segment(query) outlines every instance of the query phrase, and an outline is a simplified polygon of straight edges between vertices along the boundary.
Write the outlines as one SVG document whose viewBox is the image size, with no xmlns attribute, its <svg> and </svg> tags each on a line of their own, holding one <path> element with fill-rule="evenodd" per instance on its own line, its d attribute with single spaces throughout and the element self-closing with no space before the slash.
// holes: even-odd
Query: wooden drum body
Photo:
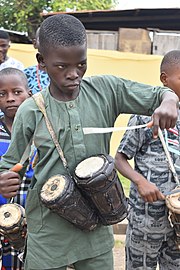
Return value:
<svg viewBox="0 0 180 270">
<path fill-rule="evenodd" d="M 180 251 L 180 187 L 176 188 L 172 191 L 172 194 L 166 196 L 166 204 L 169 210 L 169 219 L 171 223 L 172 227 L 174 227 L 175 233 L 176 240 L 175 238 L 175 240 L 178 248 Z"/>
<path fill-rule="evenodd" d="M 25 210 L 21 205 L 14 203 L 7 203 L 9 204 L 5 204 L 0 207 L 0 233 L 8 239 L 10 244 L 16 249 L 19 250 L 24 248 L 25 242 L 24 232 L 26 231 L 26 227 Z"/>
<path fill-rule="evenodd" d="M 55 175 L 50 178 L 43 186 L 41 190 L 40 197 L 43 204 L 57 214 L 72 223 L 77 227 L 81 229 L 81 230 L 90 231 L 94 230 L 97 226 L 98 222 L 98 218 L 93 209 L 91 209 L 75 184 L 73 180 L 70 176 L 60 175 Z"/>
<path fill-rule="evenodd" d="M 114 160 L 111 156 L 107 155 L 96 155 L 88 158 L 79 163 L 75 170 L 74 178 L 76 182 L 78 187 L 82 190 L 83 194 L 85 193 L 87 198 L 90 202 L 95 208 L 100 218 L 103 225 L 109 225 L 117 223 L 123 220 L 127 215 L 127 199 L 125 196 L 122 185 L 117 175 L 117 173 L 114 167 Z"/>
</svg>

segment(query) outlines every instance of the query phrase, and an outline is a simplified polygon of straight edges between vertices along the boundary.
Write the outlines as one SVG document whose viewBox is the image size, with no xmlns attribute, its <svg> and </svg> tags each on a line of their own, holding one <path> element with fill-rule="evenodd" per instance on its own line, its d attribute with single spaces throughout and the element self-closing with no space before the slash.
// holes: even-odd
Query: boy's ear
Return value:
<svg viewBox="0 0 180 270">
<path fill-rule="evenodd" d="M 36 58 L 38 62 L 41 67 L 45 68 L 45 64 L 43 58 L 43 57 L 39 52 L 36 54 Z"/>
<path fill-rule="evenodd" d="M 168 84 L 167 78 L 167 74 L 164 72 L 163 71 L 160 75 L 160 79 L 163 85 L 163 86 L 167 86 Z"/>
<path fill-rule="evenodd" d="M 28 94 L 31 98 L 32 94 L 32 91 L 30 90 L 29 89 Z"/>
</svg>

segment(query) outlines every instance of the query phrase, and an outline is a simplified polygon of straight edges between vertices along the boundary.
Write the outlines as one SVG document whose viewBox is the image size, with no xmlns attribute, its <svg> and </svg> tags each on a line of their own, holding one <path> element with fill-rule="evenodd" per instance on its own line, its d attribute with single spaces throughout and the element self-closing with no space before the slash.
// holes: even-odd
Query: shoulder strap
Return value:
<svg viewBox="0 0 180 270">
<path fill-rule="evenodd" d="M 58 141 L 55 133 L 51 123 L 49 119 L 48 118 L 45 107 L 44 99 L 43 96 L 41 92 L 38 92 L 32 96 L 35 102 L 40 110 L 44 116 L 47 128 L 50 134 L 58 152 L 65 168 L 68 170 L 68 165 L 63 153 L 62 149 Z"/>
</svg>

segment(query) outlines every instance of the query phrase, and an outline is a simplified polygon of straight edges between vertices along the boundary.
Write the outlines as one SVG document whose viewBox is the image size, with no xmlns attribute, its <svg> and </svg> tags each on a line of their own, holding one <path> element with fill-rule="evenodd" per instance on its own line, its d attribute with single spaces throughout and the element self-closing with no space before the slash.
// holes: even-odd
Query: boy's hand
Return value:
<svg viewBox="0 0 180 270">
<path fill-rule="evenodd" d="M 164 200 L 165 198 L 165 197 L 159 190 L 155 184 L 148 182 L 145 178 L 144 181 L 139 181 L 137 185 L 138 192 L 145 202 L 149 202 L 152 203 L 158 200 Z"/>
<path fill-rule="evenodd" d="M 174 128 L 175 125 L 177 120 L 178 114 L 178 100 L 177 96 L 173 93 L 164 93 L 166 94 L 166 98 L 164 98 L 161 104 L 154 112 L 153 117 L 152 115 L 153 125 L 153 132 L 154 138 L 157 138 L 158 136 L 158 130 L 159 126 L 162 130 L 165 129 Z M 174 98 L 170 98 L 173 97 L 168 95 L 170 94 L 174 95 Z"/>
<path fill-rule="evenodd" d="M 17 195 L 17 191 L 19 190 L 21 181 L 20 182 L 20 177 L 18 173 L 10 171 L 5 171 L 7 172 L 0 173 L 0 193 L 3 197 L 8 198 L 9 198 L 13 197 Z"/>
</svg>

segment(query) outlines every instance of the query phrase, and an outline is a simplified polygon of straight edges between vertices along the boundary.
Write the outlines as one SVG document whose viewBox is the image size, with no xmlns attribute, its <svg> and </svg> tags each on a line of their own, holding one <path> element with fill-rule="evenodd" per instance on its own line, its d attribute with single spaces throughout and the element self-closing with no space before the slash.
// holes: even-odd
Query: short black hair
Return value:
<svg viewBox="0 0 180 270">
<path fill-rule="evenodd" d="M 59 14 L 48 17 L 42 23 L 40 27 L 39 36 L 39 41 L 40 43 L 39 50 L 41 53 L 45 52 L 48 48 L 61 46 L 62 47 L 67 47 L 84 45 L 86 42 L 86 31 L 84 26 L 80 21 L 80 20 L 71 15 L 65 14 Z"/>
<path fill-rule="evenodd" d="M 163 72 L 167 72 L 168 69 L 173 67 L 174 66 L 180 65 L 180 50 L 172 50 L 165 54 L 162 60 L 160 67 L 160 71 L 161 73 Z"/>
<path fill-rule="evenodd" d="M 10 36 L 9 35 L 6 31 L 2 30 L 0 30 L 0 39 L 3 39 L 10 40 Z"/>
<path fill-rule="evenodd" d="M 1 70 L 0 71 L 0 79 L 2 76 L 17 75 L 18 75 L 24 83 L 26 89 L 29 90 L 28 81 L 26 76 L 24 72 L 16 68 L 10 67 L 6 67 L 8 68 L 5 68 Z"/>
</svg>

